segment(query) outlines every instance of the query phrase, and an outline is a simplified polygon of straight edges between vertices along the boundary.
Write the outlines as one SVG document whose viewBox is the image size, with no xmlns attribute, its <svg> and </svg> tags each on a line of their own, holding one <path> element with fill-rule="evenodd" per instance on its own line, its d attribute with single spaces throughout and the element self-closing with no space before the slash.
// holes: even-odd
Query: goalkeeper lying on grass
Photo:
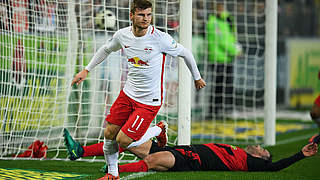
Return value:
<svg viewBox="0 0 320 180">
<path fill-rule="evenodd" d="M 224 144 L 209 143 L 209 144 L 194 145 L 188 146 L 176 146 L 163 151 L 150 154 L 140 161 L 136 163 L 131 163 L 119 166 L 119 172 L 132 172 L 153 170 L 160 171 L 238 171 L 277 171 L 283 169 L 300 160 L 306 157 L 316 155 L 318 146 L 316 143 L 310 143 L 303 147 L 301 151 L 289 157 L 276 162 L 272 162 L 271 154 L 260 146 L 248 146 L 244 149 L 232 145 Z"/>
<path fill-rule="evenodd" d="M 271 154 L 265 149 L 258 145 L 250 145 L 243 149 L 232 145 L 212 143 L 186 146 L 175 146 L 171 147 L 167 146 L 163 148 L 159 147 L 158 144 L 153 141 L 149 140 L 135 148 L 136 152 L 141 152 L 137 156 L 142 159 L 138 162 L 123 165 L 119 165 L 119 172 L 145 172 L 149 170 L 164 171 L 278 171 L 285 168 L 306 157 L 312 156 L 317 153 L 318 145 L 320 139 L 320 135 L 319 135 L 312 138 L 307 145 L 303 147 L 301 151 L 287 158 L 282 159 L 276 162 L 272 162 Z M 65 131 L 65 139 L 70 159 L 74 160 L 80 157 L 87 156 L 103 155 L 102 143 L 89 146 L 82 146 L 77 142 L 74 141 L 67 131 Z M 74 158 L 74 154 L 77 154 L 77 158 Z M 86 151 L 94 150 L 91 152 L 86 152 Z"/>
</svg>

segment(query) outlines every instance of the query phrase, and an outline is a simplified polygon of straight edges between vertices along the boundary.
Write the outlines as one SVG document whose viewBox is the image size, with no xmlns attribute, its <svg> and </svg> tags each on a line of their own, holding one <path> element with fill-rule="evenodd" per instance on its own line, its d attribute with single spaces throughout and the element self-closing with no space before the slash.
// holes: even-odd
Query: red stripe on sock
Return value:
<svg viewBox="0 0 320 180">
<path fill-rule="evenodd" d="M 146 163 L 142 160 L 141 160 L 138 162 L 125 164 L 123 165 L 119 165 L 119 170 L 120 174 L 122 172 L 146 172 L 148 171 L 148 167 Z"/>
<path fill-rule="evenodd" d="M 103 148 L 103 142 L 95 144 L 88 146 L 83 146 L 84 152 L 83 156 L 81 157 L 97 156 L 102 156 L 104 155 Z"/>
</svg>

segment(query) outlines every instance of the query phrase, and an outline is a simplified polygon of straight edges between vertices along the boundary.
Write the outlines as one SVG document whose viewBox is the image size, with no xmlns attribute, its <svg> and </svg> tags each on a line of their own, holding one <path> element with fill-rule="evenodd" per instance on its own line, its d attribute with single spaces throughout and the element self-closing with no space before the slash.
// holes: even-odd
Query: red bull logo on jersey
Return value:
<svg viewBox="0 0 320 180">
<path fill-rule="evenodd" d="M 149 66 L 150 65 L 146 62 L 137 57 L 133 57 L 133 58 L 128 59 L 128 62 L 132 63 L 135 67 L 145 66 Z"/>
</svg>

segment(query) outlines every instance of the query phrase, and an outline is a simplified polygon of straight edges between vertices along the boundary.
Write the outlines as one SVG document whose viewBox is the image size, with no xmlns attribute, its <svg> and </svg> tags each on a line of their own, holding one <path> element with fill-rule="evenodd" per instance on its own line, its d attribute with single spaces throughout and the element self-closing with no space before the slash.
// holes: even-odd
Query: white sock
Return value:
<svg viewBox="0 0 320 180">
<path fill-rule="evenodd" d="M 119 154 L 117 151 L 116 153 L 108 155 L 107 154 L 108 169 L 108 173 L 111 174 L 116 177 L 119 175 L 118 168 L 118 160 Z"/>
<path fill-rule="evenodd" d="M 152 126 L 154 127 L 148 128 L 148 129 L 144 135 L 137 141 L 132 142 L 127 148 L 127 149 L 138 146 L 144 143 L 153 137 L 158 136 L 161 132 L 162 129 L 161 128 L 157 126 Z"/>
<path fill-rule="evenodd" d="M 108 166 L 108 173 L 114 175 L 112 176 L 117 176 L 119 175 L 118 170 L 118 155 L 119 157 L 118 148 L 119 150 L 118 143 L 114 140 L 104 139 L 104 143 L 103 148 L 105 159 Z"/>
</svg>

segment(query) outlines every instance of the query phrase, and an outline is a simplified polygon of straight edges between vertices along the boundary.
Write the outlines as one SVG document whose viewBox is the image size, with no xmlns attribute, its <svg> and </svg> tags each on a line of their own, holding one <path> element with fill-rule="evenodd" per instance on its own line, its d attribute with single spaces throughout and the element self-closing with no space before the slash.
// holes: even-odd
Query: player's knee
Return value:
<svg viewBox="0 0 320 180">
<path fill-rule="evenodd" d="M 110 139 L 111 140 L 115 139 L 116 135 L 111 131 L 107 128 L 104 130 L 104 136 L 106 139 Z"/>
<path fill-rule="evenodd" d="M 124 141 L 120 139 L 117 138 L 116 140 L 120 147 L 125 148 L 123 149 L 127 149 L 127 148 L 130 144 L 130 142 L 126 141 Z"/>
<path fill-rule="evenodd" d="M 118 134 L 116 138 L 116 140 L 120 147 L 127 149 L 127 147 L 134 141 L 123 133 L 121 132 L 119 133 Z"/>
<path fill-rule="evenodd" d="M 104 131 L 104 137 L 107 139 L 113 140 L 117 138 L 116 137 L 121 127 L 119 126 L 108 123 Z"/>
<path fill-rule="evenodd" d="M 156 169 L 158 160 L 158 158 L 155 158 L 152 154 L 147 156 L 142 160 L 144 160 L 148 167 L 148 169 Z"/>
</svg>

